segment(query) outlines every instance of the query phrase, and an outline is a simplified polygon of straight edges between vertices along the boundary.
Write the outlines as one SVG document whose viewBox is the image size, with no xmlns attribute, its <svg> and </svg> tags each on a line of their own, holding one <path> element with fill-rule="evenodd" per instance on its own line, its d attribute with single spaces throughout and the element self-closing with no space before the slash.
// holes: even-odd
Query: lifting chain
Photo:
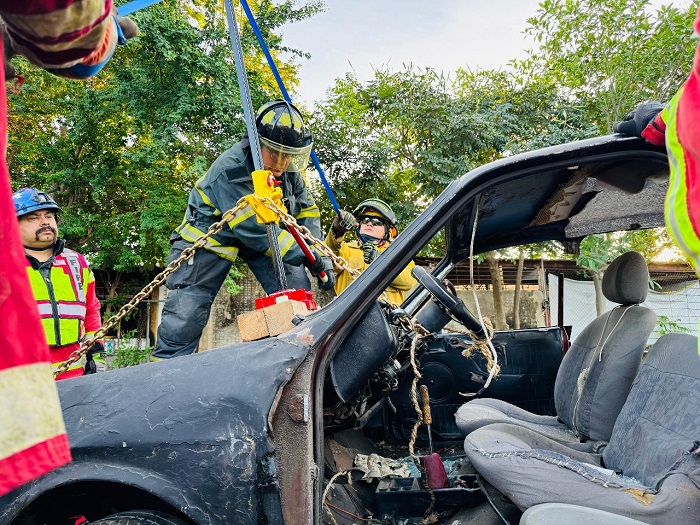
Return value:
<svg viewBox="0 0 700 525">
<path fill-rule="evenodd" d="M 113 328 L 142 300 L 150 296 L 153 290 L 163 283 L 168 276 L 176 271 L 183 262 L 191 258 L 197 249 L 204 246 L 208 238 L 220 232 L 227 222 L 231 221 L 247 204 L 244 197 L 237 202 L 236 206 L 223 214 L 221 220 L 211 225 L 206 233 L 200 237 L 189 247 L 182 251 L 180 257 L 172 262 L 147 285 L 126 304 L 99 329 L 95 333 L 92 338 L 83 342 L 80 348 L 72 353 L 54 372 L 54 379 L 68 370 L 71 365 L 79 361 L 86 354 L 96 341 L 105 336 L 109 330 Z"/>
<path fill-rule="evenodd" d="M 70 366 L 80 360 L 98 340 L 105 336 L 109 330 L 113 328 L 142 300 L 150 296 L 153 291 L 165 281 L 168 276 L 176 271 L 183 262 L 191 258 L 196 250 L 204 246 L 208 238 L 220 232 L 226 224 L 234 218 L 247 205 L 245 198 L 241 198 L 234 207 L 223 214 L 221 220 L 211 225 L 206 233 L 200 237 L 189 247 L 182 251 L 180 257 L 172 262 L 125 305 L 100 328 L 95 333 L 91 339 L 84 341 L 79 349 L 73 352 L 54 372 L 54 378 L 67 371 Z M 290 215 L 268 198 L 262 198 L 262 202 L 279 216 L 285 225 L 290 225 L 299 230 L 303 238 L 316 247 L 319 251 L 333 260 L 335 264 L 355 276 L 359 275 L 358 271 L 350 268 L 344 259 L 335 255 L 323 242 L 315 238 L 307 228 L 298 224 L 294 217 Z"/>
<path fill-rule="evenodd" d="M 205 246 L 207 239 L 213 235 L 218 234 L 228 222 L 232 220 L 238 213 L 248 205 L 244 198 L 240 198 L 235 207 L 223 213 L 221 220 L 211 225 L 206 233 L 200 237 L 189 247 L 182 251 L 180 256 L 170 264 L 126 304 L 99 329 L 95 333 L 92 338 L 83 342 L 80 348 L 72 353 L 53 373 L 55 378 L 67 371 L 72 365 L 82 359 L 96 341 L 102 338 L 145 298 L 149 297 L 152 292 L 165 281 L 168 276 L 176 271 L 183 262 L 191 258 L 197 249 Z M 306 241 L 323 255 L 329 257 L 336 266 L 350 273 L 353 277 L 357 277 L 361 272 L 350 267 L 345 259 L 336 255 L 323 241 L 314 237 L 308 228 L 299 224 L 293 216 L 280 207 L 271 198 L 263 197 L 259 201 L 279 216 L 282 223 L 295 228 Z M 389 302 L 385 292 L 381 296 L 394 309 L 399 307 Z M 402 323 L 410 325 L 410 320 L 402 319 Z"/>
<path fill-rule="evenodd" d="M 279 216 L 282 223 L 295 228 L 307 242 L 311 246 L 317 249 L 323 255 L 331 259 L 336 266 L 346 271 L 354 277 L 361 275 L 359 271 L 350 267 L 345 259 L 336 255 L 322 240 L 315 238 L 308 228 L 297 223 L 296 218 L 280 207 L 271 199 L 266 196 L 260 199 L 263 204 L 274 212 Z"/>
</svg>

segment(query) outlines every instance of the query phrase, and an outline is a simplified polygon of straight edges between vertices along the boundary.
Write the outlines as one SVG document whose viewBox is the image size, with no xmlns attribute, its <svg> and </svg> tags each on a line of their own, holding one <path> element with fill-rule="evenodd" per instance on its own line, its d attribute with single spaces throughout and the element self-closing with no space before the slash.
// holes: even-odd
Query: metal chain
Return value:
<svg viewBox="0 0 700 525">
<path fill-rule="evenodd" d="M 343 258 L 335 254 L 322 240 L 315 238 L 308 228 L 297 223 L 295 217 L 288 213 L 276 204 L 272 199 L 266 197 L 260 199 L 262 203 L 278 215 L 283 223 L 287 226 L 294 227 L 309 244 L 318 250 L 321 254 L 326 256 L 332 260 L 336 266 L 348 272 L 354 278 L 358 277 L 361 272 L 349 266 L 348 262 Z M 398 309 L 399 305 L 390 301 L 385 290 L 379 297 L 391 306 L 392 311 Z"/>
<path fill-rule="evenodd" d="M 61 364 L 54 372 L 54 378 L 67 371 L 70 366 L 80 360 L 94 344 L 98 340 L 106 335 L 108 331 L 114 327 L 143 299 L 149 297 L 153 290 L 164 282 L 167 277 L 178 269 L 183 262 L 191 258 L 197 249 L 203 247 L 208 239 L 222 230 L 226 223 L 233 219 L 247 204 L 244 198 L 241 198 L 234 207 L 223 214 L 220 221 L 212 224 L 206 233 L 201 236 L 189 247 L 183 250 L 180 256 L 170 264 L 126 304 L 99 329 L 95 332 L 94 336 L 89 340 L 84 341 L 79 349 L 71 353 L 68 359 Z"/>
<path fill-rule="evenodd" d="M 204 246 L 208 238 L 220 232 L 226 223 L 233 219 L 247 204 L 245 198 L 241 198 L 234 207 L 223 214 L 220 221 L 212 224 L 206 233 L 200 237 L 189 247 L 184 250 L 178 258 L 172 262 L 113 316 L 99 329 L 95 333 L 91 339 L 83 342 L 80 348 L 72 353 L 54 372 L 54 379 L 67 371 L 70 366 L 80 360 L 86 354 L 96 341 L 105 336 L 109 330 L 113 328 L 142 300 L 150 295 L 154 289 L 163 283 L 168 276 L 176 271 L 183 262 L 191 258 L 196 250 Z M 263 204 L 277 214 L 283 224 L 293 227 L 299 231 L 302 238 L 315 248 L 323 255 L 329 257 L 336 266 L 346 271 L 354 277 L 360 276 L 360 271 L 350 267 L 345 259 L 337 255 L 321 240 L 316 238 L 307 227 L 299 224 L 294 217 L 268 197 L 264 197 L 259 199 Z M 394 309 L 398 308 L 397 304 L 389 302 L 385 291 L 381 297 Z"/>
<path fill-rule="evenodd" d="M 335 265 L 351 274 L 354 277 L 359 276 L 361 272 L 349 266 L 347 261 L 337 255 L 321 240 L 314 237 L 310 230 L 305 226 L 298 224 L 295 218 L 278 205 L 271 199 L 267 197 L 259 199 L 263 204 L 279 216 L 283 224 L 293 227 L 300 232 L 301 236 L 307 241 L 309 245 L 314 247 L 323 255 L 331 259 Z"/>
</svg>

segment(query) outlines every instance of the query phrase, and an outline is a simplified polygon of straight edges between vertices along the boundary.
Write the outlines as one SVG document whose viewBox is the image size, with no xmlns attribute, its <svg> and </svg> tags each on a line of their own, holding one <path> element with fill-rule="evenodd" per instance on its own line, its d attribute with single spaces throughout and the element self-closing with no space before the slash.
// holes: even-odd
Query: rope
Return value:
<svg viewBox="0 0 700 525">
<path fill-rule="evenodd" d="M 421 479 L 424 487 L 430 497 L 430 504 L 424 514 L 422 525 L 430 525 L 437 522 L 438 517 L 435 512 L 436 498 L 433 490 L 428 484 L 426 471 L 415 452 L 415 443 L 417 439 L 418 428 L 423 424 L 424 420 L 423 412 L 418 401 L 417 385 L 422 377 L 415 355 L 418 338 L 417 333 L 412 341 L 410 351 L 410 360 L 413 373 L 413 379 L 410 392 L 410 398 L 418 417 L 412 429 L 408 447 L 409 454 L 414 464 L 421 474 Z"/>
<path fill-rule="evenodd" d="M 470 284 L 479 320 L 485 335 L 481 342 L 485 344 L 491 355 L 489 362 L 489 374 L 483 387 L 475 394 L 460 394 L 468 397 L 475 396 L 480 394 L 489 387 L 492 380 L 499 371 L 497 352 L 492 342 L 493 330 L 492 326 L 488 329 L 482 314 L 476 291 L 474 280 L 474 268 L 473 264 L 474 258 L 474 243 L 478 220 L 479 212 L 479 203 L 477 202 L 473 228 L 470 243 Z M 478 338 L 472 338 L 476 346 Z"/>
<path fill-rule="evenodd" d="M 346 470 L 337 473 L 330 479 L 324 490 L 322 497 L 322 503 L 323 507 L 330 519 L 333 525 L 338 525 L 332 513 L 328 503 L 327 498 L 329 491 L 336 479 L 340 477 L 346 475 L 349 485 L 353 485 L 352 484 L 351 470 Z"/>
</svg>

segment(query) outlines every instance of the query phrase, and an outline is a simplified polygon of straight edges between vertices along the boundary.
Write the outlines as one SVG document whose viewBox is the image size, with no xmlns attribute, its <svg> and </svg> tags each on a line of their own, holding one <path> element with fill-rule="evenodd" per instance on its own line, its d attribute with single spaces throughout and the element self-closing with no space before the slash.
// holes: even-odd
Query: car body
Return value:
<svg viewBox="0 0 700 525">
<path fill-rule="evenodd" d="M 323 522 L 322 497 L 328 475 L 326 439 L 337 429 L 357 428 L 359 419 L 371 442 L 395 441 L 400 448 L 410 418 L 408 350 L 415 336 L 409 322 L 428 296 L 422 286 L 412 293 L 398 312 L 377 301 L 384 289 L 435 235 L 444 229 L 446 244 L 445 255 L 431 273 L 441 280 L 456 263 L 490 250 L 548 240 L 575 241 L 594 233 L 663 226 L 663 200 L 669 179 L 666 152 L 636 138 L 610 135 L 512 156 L 484 165 L 455 180 L 400 234 L 395 242 L 340 296 L 280 336 L 145 365 L 59 382 L 58 386 L 74 461 L 0 499 L 0 524 L 57 523 L 70 516 L 85 515 L 90 521 L 127 509 L 151 509 L 197 525 L 268 523 L 298 525 Z M 424 366 L 440 371 L 431 381 L 438 388 L 448 380 L 463 389 L 480 363 L 457 357 L 452 339 L 469 337 L 437 332 L 427 338 L 421 356 Z M 545 379 L 553 381 L 563 346 L 561 328 L 500 332 L 494 340 L 507 340 L 512 362 L 519 353 L 547 346 Z M 518 398 L 524 375 L 506 372 L 494 384 L 494 397 Z M 460 402 L 455 386 L 434 399 L 433 413 Z M 459 436 L 449 432 L 449 423 L 435 422 L 444 445 L 459 443 Z M 368 384 L 378 391 L 367 394 L 364 406 L 354 396 Z M 346 422 L 336 414 L 349 407 L 353 413 Z M 388 404 L 386 391 L 396 411 L 381 417 Z M 481 388 L 478 379 L 470 389 Z"/>
</svg>

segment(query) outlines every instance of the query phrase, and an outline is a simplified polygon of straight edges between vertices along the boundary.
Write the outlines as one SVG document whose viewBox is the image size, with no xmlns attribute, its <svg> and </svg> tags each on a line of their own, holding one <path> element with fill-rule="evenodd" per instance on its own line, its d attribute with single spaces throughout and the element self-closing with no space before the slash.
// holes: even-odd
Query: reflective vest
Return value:
<svg viewBox="0 0 700 525">
<path fill-rule="evenodd" d="M 29 264 L 28 271 L 30 282 L 39 311 L 48 344 L 52 347 L 64 346 L 79 342 L 84 335 L 84 328 L 87 309 L 86 292 L 89 284 L 94 282 L 94 277 L 83 256 L 65 247 L 62 252 L 56 255 L 50 271 L 50 279 L 45 279 L 39 270 L 34 270 Z"/>
</svg>

